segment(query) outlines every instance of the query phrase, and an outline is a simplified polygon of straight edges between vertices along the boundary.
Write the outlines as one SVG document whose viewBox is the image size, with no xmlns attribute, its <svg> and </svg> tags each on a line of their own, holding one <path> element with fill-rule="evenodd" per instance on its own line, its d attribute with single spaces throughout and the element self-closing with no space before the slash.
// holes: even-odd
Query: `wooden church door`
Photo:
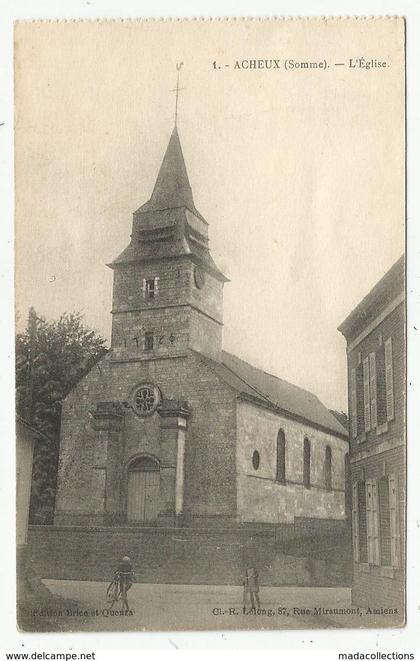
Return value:
<svg viewBox="0 0 420 661">
<path fill-rule="evenodd" d="M 156 461 L 148 457 L 141 457 L 130 464 L 128 471 L 127 512 L 127 520 L 130 522 L 137 522 L 154 521 L 157 517 L 159 509 L 160 477 L 160 473 L 159 466 Z"/>
</svg>

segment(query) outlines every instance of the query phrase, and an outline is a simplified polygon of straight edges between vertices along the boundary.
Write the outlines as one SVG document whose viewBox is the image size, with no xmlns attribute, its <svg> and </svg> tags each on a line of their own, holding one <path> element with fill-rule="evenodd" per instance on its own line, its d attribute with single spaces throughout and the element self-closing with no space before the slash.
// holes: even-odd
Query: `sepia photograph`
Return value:
<svg viewBox="0 0 420 661">
<path fill-rule="evenodd" d="M 23 632 L 351 629 L 403 627 L 406 619 L 406 495 L 405 21 L 396 17 L 350 19 L 17 21 L 14 32 L 15 106 L 16 457 L 17 626 Z"/>
</svg>

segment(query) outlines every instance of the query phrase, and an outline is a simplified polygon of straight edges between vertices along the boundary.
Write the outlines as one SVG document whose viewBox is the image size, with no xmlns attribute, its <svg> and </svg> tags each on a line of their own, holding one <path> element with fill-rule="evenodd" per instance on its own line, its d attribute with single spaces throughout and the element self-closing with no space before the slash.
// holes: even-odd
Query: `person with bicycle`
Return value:
<svg viewBox="0 0 420 661">
<path fill-rule="evenodd" d="M 135 579 L 133 568 L 130 558 L 128 556 L 124 556 L 119 563 L 112 582 L 108 588 L 107 593 L 113 603 L 112 604 L 121 599 L 123 607 L 127 610 L 129 610 L 127 597 L 127 593 L 132 586 Z M 117 589 L 113 594 L 112 589 L 113 584 Z"/>
</svg>

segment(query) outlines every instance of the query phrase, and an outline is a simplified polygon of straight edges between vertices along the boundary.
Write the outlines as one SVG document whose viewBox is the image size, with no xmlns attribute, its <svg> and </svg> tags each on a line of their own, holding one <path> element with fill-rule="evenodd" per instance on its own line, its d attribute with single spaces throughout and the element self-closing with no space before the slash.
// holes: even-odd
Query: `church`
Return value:
<svg viewBox="0 0 420 661">
<path fill-rule="evenodd" d="M 349 433 L 314 394 L 264 371 L 223 350 L 223 289 L 228 280 L 213 260 L 209 246 L 209 225 L 195 206 L 178 133 L 175 124 L 150 199 L 134 213 L 130 244 L 109 266 L 113 271 L 112 336 L 110 350 L 69 394 L 63 403 L 55 526 L 222 528 L 295 523 L 295 519 L 344 521 L 346 517 L 346 473 Z"/>
</svg>

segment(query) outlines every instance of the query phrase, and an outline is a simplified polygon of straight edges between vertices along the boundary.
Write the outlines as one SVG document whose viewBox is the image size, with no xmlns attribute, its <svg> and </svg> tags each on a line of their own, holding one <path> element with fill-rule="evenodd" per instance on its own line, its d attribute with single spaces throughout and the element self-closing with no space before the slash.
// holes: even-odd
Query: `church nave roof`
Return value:
<svg viewBox="0 0 420 661">
<path fill-rule="evenodd" d="M 310 424 L 314 424 L 344 438 L 348 438 L 348 433 L 331 412 L 313 393 L 253 366 L 249 363 L 223 350 L 220 362 L 198 353 L 223 380 L 235 390 L 248 397 L 270 406 L 293 417 L 302 419 Z"/>
</svg>

